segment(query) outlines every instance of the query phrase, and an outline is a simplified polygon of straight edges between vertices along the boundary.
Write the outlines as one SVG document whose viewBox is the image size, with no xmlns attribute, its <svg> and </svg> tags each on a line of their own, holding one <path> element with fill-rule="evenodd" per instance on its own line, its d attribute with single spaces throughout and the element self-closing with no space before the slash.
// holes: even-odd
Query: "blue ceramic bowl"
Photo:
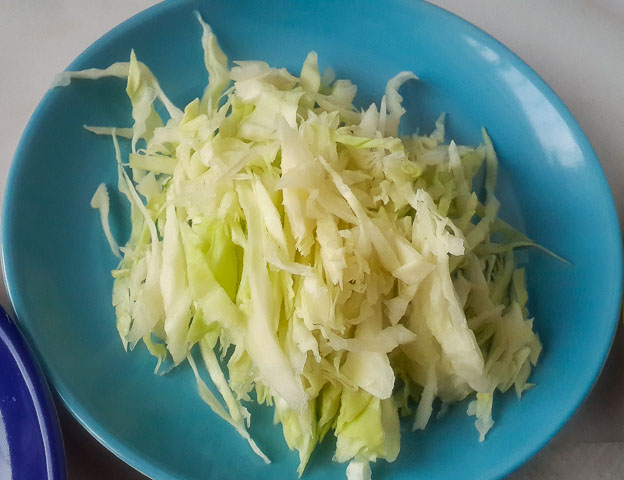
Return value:
<svg viewBox="0 0 624 480">
<path fill-rule="evenodd" d="M 494 409 L 495 426 L 484 443 L 479 443 L 472 419 L 466 417 L 464 404 L 422 432 L 413 433 L 404 425 L 401 455 L 392 465 L 380 460 L 374 467 L 374 477 L 390 479 L 492 479 L 505 475 L 530 457 L 569 419 L 596 380 L 612 342 L 621 293 L 621 240 L 614 205 L 599 162 L 585 136 L 562 102 L 526 64 L 489 36 L 451 14 L 421 1 L 357 2 L 346 5 L 331 1 L 262 2 L 216 0 L 163 3 L 127 21 L 88 48 L 69 68 L 103 67 L 128 59 L 130 49 L 155 72 L 164 90 L 181 106 L 200 94 L 206 81 L 199 38 L 201 30 L 191 11 L 197 8 L 213 28 L 230 59 L 259 59 L 297 71 L 309 50 L 317 50 L 322 67 L 331 66 L 340 77 L 353 79 L 360 86 L 358 102 L 361 106 L 380 99 L 387 79 L 402 70 L 414 70 L 422 79 L 403 88 L 408 112 L 402 128 L 429 130 L 440 111 L 448 112 L 448 134 L 458 142 L 478 143 L 480 126 L 487 127 L 501 157 L 501 179 L 498 190 L 505 218 L 540 243 L 569 260 L 569 266 L 533 250 L 526 255 L 531 311 L 545 348 L 532 380 L 538 384 L 519 401 L 512 395 L 499 396 Z M 157 478 L 296 478 L 297 456 L 288 450 L 268 408 L 258 410 L 251 432 L 274 463 L 266 467 L 231 428 L 214 415 L 197 395 L 191 371 L 183 367 L 164 377 L 153 376 L 154 360 L 142 349 L 125 354 L 115 328 L 109 271 L 117 264 L 104 239 L 97 214 L 88 203 L 99 182 L 117 183 L 110 139 L 93 136 L 81 128 L 82 124 L 130 125 L 129 106 L 122 81 L 116 79 L 78 83 L 48 92 L 27 127 L 15 157 L 4 200 L 3 239 L 8 289 L 22 327 L 36 349 L 55 389 L 79 421 L 114 453 L 144 473 Z M 343 478 L 345 466 L 331 463 L 331 438 L 314 455 L 305 474 L 307 479 Z M 115 225 L 118 235 L 127 234 L 127 225 Z"/>
<path fill-rule="evenodd" d="M 16 326 L 4 310 L 0 306 L 0 478 L 20 480 L 64 480 L 66 476 L 65 458 L 59 422 L 48 386 L 32 353 Z"/>
</svg>

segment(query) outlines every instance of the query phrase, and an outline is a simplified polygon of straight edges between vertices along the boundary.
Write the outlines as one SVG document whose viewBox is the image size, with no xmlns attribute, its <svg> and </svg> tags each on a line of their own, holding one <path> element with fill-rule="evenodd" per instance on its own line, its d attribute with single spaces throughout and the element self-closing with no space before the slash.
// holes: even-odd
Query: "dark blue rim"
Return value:
<svg viewBox="0 0 624 480">
<path fill-rule="evenodd" d="M 59 480 L 67 478 L 66 461 L 59 421 L 50 390 L 41 370 L 36 361 L 33 353 L 16 325 L 5 311 L 0 306 L 0 341 L 8 348 L 10 355 L 14 359 L 17 369 L 14 373 L 21 376 L 28 392 L 37 417 L 35 422 L 38 426 L 43 446 L 46 476 L 48 480 Z M 11 460 L 11 468 L 15 478 L 28 478 L 29 465 L 38 460 L 33 459 L 31 452 L 20 452 L 11 450 L 10 439 L 9 444 Z M 5 417 L 4 421 L 9 439 L 22 428 L 24 419 L 21 414 L 19 418 Z M 18 412 L 22 413 L 22 407 L 30 409 L 29 405 L 18 406 Z"/>
<path fill-rule="evenodd" d="M 604 234 L 617 236 L 619 245 L 622 241 L 617 214 L 610 189 L 600 163 L 590 143 L 576 120 L 569 110 L 545 81 L 517 55 L 507 47 L 473 24 L 446 10 L 424 0 L 420 0 L 427 8 L 443 14 L 449 23 L 471 31 L 472 35 L 495 51 L 505 53 L 515 68 L 526 76 L 557 110 L 578 141 L 590 164 L 601 172 L 601 187 L 610 201 L 612 231 Z M 122 460 L 151 478 L 175 478 L 175 474 L 165 465 L 147 457 L 133 447 L 122 442 L 109 432 L 106 427 L 94 418 L 85 407 L 78 402 L 73 393 L 60 384 L 52 385 L 67 408 L 83 427 L 110 451 Z M 508 464 L 494 475 L 502 478 L 518 468 L 544 447 L 578 409 L 593 388 L 603 368 L 612 345 L 619 319 L 620 303 L 610 305 L 609 316 L 613 321 L 609 334 L 609 341 L 602 344 L 602 359 L 596 365 L 593 381 L 579 397 L 552 432 L 516 459 L 512 465 Z M 140 12 L 111 30 L 96 41 L 84 51 L 68 66 L 68 70 L 84 68 L 83 62 L 91 53 L 105 46 L 127 31 L 132 29 L 188 2 L 168 0 Z M 23 133 L 14 156 L 6 186 L 4 207 L 2 213 L 2 226 L 10 225 L 12 213 L 6 206 L 13 196 L 14 187 L 19 178 L 19 164 L 26 140 L 36 128 L 41 119 L 40 114 L 45 111 L 54 93 L 48 91 L 36 109 Z M 13 306 L 17 307 L 16 301 L 18 297 L 12 294 L 10 281 L 13 277 L 11 264 L 7 265 L 6 259 L 11 257 L 6 251 L 10 236 L 3 227 L 2 236 L 3 251 L 2 257 L 5 273 L 5 283 L 8 294 Z M 614 281 L 622 292 L 623 272 L 621 266 Z M 622 265 L 622 250 L 613 260 L 615 264 Z M 49 368 L 44 364 L 44 370 Z"/>
</svg>

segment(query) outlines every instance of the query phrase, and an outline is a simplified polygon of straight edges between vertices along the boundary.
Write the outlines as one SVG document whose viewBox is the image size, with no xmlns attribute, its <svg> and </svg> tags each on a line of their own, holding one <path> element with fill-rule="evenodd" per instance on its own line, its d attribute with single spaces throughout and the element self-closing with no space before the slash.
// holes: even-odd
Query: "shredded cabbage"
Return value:
<svg viewBox="0 0 624 480">
<path fill-rule="evenodd" d="M 118 189 L 130 202 L 131 235 L 124 247 L 118 248 L 108 225 L 108 197 L 104 185 L 98 188 L 91 205 L 100 210 L 105 236 L 114 253 L 124 256 L 114 272 L 113 297 L 119 333 L 125 348 L 143 342 L 158 361 L 156 372 L 188 361 L 196 378 L 199 394 L 213 410 L 239 432 L 262 459 L 269 461 L 246 431 L 251 418 L 244 404 L 253 400 L 273 407 L 289 447 L 299 452 L 301 475 L 316 445 L 331 431 L 336 439 L 335 462 L 348 462 L 347 477 L 352 480 L 370 478 L 370 461 L 396 459 L 400 445 L 399 415 L 413 415 L 413 429 L 424 429 L 435 411 L 470 397 L 467 414 L 474 415 L 480 441 L 493 425 L 492 406 L 495 391 L 514 389 L 518 396 L 533 385 L 527 381 L 542 349 L 528 312 L 524 270 L 515 266 L 513 249 L 535 244 L 497 218 L 499 202 L 495 195 L 497 160 L 493 145 L 484 129 L 482 146 L 474 147 L 445 143 L 444 116 L 440 117 L 432 134 L 398 137 L 398 123 L 405 112 L 398 90 L 405 81 L 418 79 L 412 72 L 402 72 L 390 80 L 380 104 L 359 112 L 353 105 L 357 86 L 319 70 L 315 51 L 306 56 L 299 77 L 261 62 L 236 62 L 231 69 L 209 26 L 197 15 L 203 29 L 202 42 L 209 82 L 202 96 L 180 110 L 165 96 L 153 74 L 131 54 L 129 62 L 59 76 L 58 85 L 66 85 L 73 79 L 113 76 L 127 78 L 127 92 L 132 104 L 132 127 L 86 127 L 89 131 L 113 137 L 119 176 Z M 191 353 L 198 350 L 217 392 L 209 390 Z M 472 182 L 485 163 L 485 202 L 480 202 Z M 131 138 L 131 155 L 123 163 L 116 136 Z M 154 102 L 162 103 L 171 118 L 160 118 Z"/>
</svg>

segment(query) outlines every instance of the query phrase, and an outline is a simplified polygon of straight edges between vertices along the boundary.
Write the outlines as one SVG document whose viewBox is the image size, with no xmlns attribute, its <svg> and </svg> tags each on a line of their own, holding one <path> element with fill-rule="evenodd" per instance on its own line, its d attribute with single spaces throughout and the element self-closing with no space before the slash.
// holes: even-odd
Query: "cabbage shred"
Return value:
<svg viewBox="0 0 624 480">
<path fill-rule="evenodd" d="M 209 82 L 202 97 L 191 102 L 181 111 L 168 100 L 151 71 L 134 57 L 105 69 L 62 73 L 57 82 L 65 86 L 72 78 L 124 77 L 132 107 L 133 129 L 119 129 L 120 135 L 132 138 L 129 158 L 121 159 L 115 128 L 88 127 L 93 133 L 113 135 L 119 175 L 118 189 L 129 201 L 132 230 L 114 274 L 113 299 L 122 344 L 131 350 L 142 341 L 157 360 L 156 372 L 188 362 L 195 375 L 199 394 L 215 413 L 233 426 L 265 461 L 269 461 L 246 431 L 251 417 L 244 405 L 252 400 L 272 406 L 289 448 L 299 451 L 301 475 L 316 445 L 330 432 L 336 437 L 335 462 L 350 462 L 346 472 L 349 479 L 370 478 L 370 461 L 396 459 L 400 445 L 399 416 L 411 416 L 413 429 L 424 429 L 436 408 L 471 398 L 468 409 L 482 440 L 492 425 L 493 393 L 513 388 L 519 397 L 531 385 L 528 379 L 542 349 L 528 312 L 524 270 L 515 266 L 513 248 L 532 244 L 497 218 L 499 203 L 495 195 L 497 158 L 485 129 L 481 146 L 473 147 L 445 143 L 444 116 L 430 135 L 398 136 L 398 125 L 404 110 L 398 88 L 416 76 L 404 71 L 389 81 L 381 103 L 359 112 L 353 105 L 356 85 L 319 72 L 316 52 L 309 53 L 298 76 L 258 61 L 235 62 L 231 69 L 209 26 L 199 18 Z M 100 208 L 107 240 L 116 249 L 106 218 L 109 198 L 101 187 L 91 203 Z M 485 163 L 485 200 L 482 204 L 473 189 L 473 179 Z M 198 350 L 216 391 L 207 387 L 190 351 Z M 153 106 L 161 101 L 171 118 L 162 119 Z"/>
</svg>

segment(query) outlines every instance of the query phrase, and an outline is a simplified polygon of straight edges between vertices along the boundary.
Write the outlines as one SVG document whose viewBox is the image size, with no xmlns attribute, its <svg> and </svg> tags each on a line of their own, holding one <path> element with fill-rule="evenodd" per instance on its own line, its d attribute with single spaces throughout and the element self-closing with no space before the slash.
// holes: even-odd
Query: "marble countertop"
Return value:
<svg viewBox="0 0 624 480">
<path fill-rule="evenodd" d="M 432 0 L 431 2 L 463 17 L 492 35 L 516 53 L 544 78 L 567 105 L 582 127 L 599 157 L 614 196 L 621 224 L 624 217 L 624 56 L 624 2 L 616 0 Z M 156 3 L 151 0 L 51 0 L 44 2 L 33 0 L 0 0 L 0 64 L 2 68 L 0 79 L 0 192 L 2 195 L 12 156 L 23 128 L 56 73 L 62 70 L 85 48 L 107 31 L 132 15 Z M 620 326 L 603 372 L 587 400 L 568 423 L 539 454 L 509 477 L 514 480 L 545 479 L 624 479 L 624 383 L 622 379 L 624 360 L 624 332 Z M 70 479 L 115 479 L 125 480 L 145 478 L 111 454 L 86 432 L 57 401 L 65 440 Z M 4 289 L 0 286 L 0 304 L 10 308 Z"/>
</svg>

